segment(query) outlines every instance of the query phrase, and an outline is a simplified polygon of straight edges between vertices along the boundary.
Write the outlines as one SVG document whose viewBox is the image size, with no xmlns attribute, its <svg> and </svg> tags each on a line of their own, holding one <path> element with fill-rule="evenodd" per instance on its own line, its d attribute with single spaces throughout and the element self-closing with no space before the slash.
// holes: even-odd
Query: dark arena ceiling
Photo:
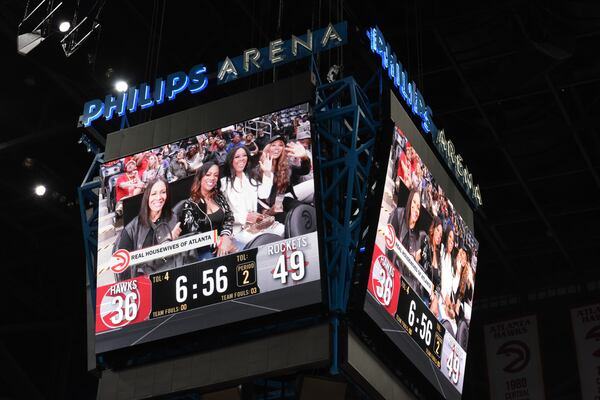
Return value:
<svg viewBox="0 0 600 400">
<path fill-rule="evenodd" d="M 248 48 L 267 46 L 269 41 L 342 20 L 362 29 L 378 24 L 434 112 L 434 120 L 454 142 L 481 188 L 483 207 L 475 213 L 475 232 L 480 244 L 475 303 L 464 398 L 479 399 L 488 397 L 484 350 L 483 325 L 498 318 L 538 314 L 547 398 L 576 400 L 580 396 L 568 309 L 600 298 L 600 271 L 596 253 L 600 239 L 600 76 L 600 3 L 583 1 L 489 1 L 439 2 L 435 1 L 371 2 L 342 0 L 181 2 L 122 0 L 66 0 L 54 16 L 49 37 L 25 57 L 15 51 L 19 23 L 38 1 L 0 1 L 0 32 L 3 76 L 0 93 L 0 170 L 4 195 L 0 199 L 3 256 L 0 293 L 4 309 L 0 332 L 0 399 L 95 398 L 96 378 L 85 371 L 85 257 L 77 191 L 94 157 L 78 140 L 83 131 L 76 125 L 84 102 L 108 94 L 116 77 L 139 83 L 203 62 L 209 65 Z M 63 12 L 72 17 L 76 9 L 80 20 L 87 15 L 102 25 L 68 58 L 64 55 L 55 26 Z M 160 116 L 159 112 L 134 115 L 129 122 L 136 124 Z M 273 78 L 268 72 L 248 81 L 249 87 L 269 82 Z M 42 199 L 33 195 L 33 186 L 45 182 L 49 191 Z M 180 100 L 168 113 L 190 107 L 200 100 Z M 553 359 L 562 359 L 562 367 L 551 365 Z"/>
</svg>

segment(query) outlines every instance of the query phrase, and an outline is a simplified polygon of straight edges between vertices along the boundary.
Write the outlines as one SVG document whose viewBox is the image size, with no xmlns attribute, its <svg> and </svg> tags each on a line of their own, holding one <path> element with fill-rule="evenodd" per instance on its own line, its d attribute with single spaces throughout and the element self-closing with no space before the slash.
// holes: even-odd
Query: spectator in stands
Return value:
<svg viewBox="0 0 600 400">
<path fill-rule="evenodd" d="M 199 253 L 199 259 L 205 259 L 225 255 L 237 251 L 231 237 L 234 220 L 234 216 L 226 199 L 219 189 L 220 182 L 219 177 L 219 166 L 211 161 L 202 165 L 195 174 L 190 193 L 190 198 L 185 201 L 181 212 L 178 217 L 182 224 L 182 234 L 209 232 L 216 229 L 220 241 L 212 248 L 204 248 Z"/>
<path fill-rule="evenodd" d="M 203 161 L 203 156 L 198 149 L 198 145 L 194 144 L 187 149 L 186 155 L 186 159 L 191 172 L 195 172 L 202 165 Z"/>
<path fill-rule="evenodd" d="M 259 151 L 259 149 L 257 145 L 254 140 L 254 136 L 250 133 L 247 133 L 245 137 L 244 142 L 243 142 L 245 146 L 249 151 L 250 152 L 250 156 L 253 157 L 257 155 Z"/>
<path fill-rule="evenodd" d="M 166 171 L 168 171 L 170 160 L 168 156 L 164 156 L 162 151 L 161 151 L 157 153 L 157 160 L 159 164 L 159 169 L 161 170 L 160 174 L 164 176 L 166 176 Z"/>
<path fill-rule="evenodd" d="M 212 136 L 210 136 L 208 140 L 208 153 L 206 157 L 209 157 L 211 153 L 215 152 L 217 150 L 218 146 L 218 142 L 220 139 L 218 136 L 214 135 Z"/>
<path fill-rule="evenodd" d="M 229 153 L 232 149 L 240 147 L 244 145 L 242 142 L 242 138 L 241 134 L 237 132 L 233 132 L 231 138 L 231 142 L 227 145 L 225 149 L 226 153 Z"/>
<path fill-rule="evenodd" d="M 441 288 L 441 247 L 443 231 L 442 221 L 438 217 L 434 216 L 429 228 L 428 235 L 424 238 L 421 254 L 421 259 L 420 263 L 427 276 L 431 279 L 432 285 L 430 289 L 430 296 L 428 300 L 431 302 L 430 307 L 435 314 L 437 314 L 437 297 L 436 293 L 439 293 Z"/>
<path fill-rule="evenodd" d="M 169 240 L 177 239 L 181 232 L 180 224 L 171 209 L 169 185 L 163 177 L 158 176 L 149 182 L 142 198 L 140 210 L 137 216 L 124 227 L 116 243 L 116 249 L 123 249 L 134 251 L 163 243 Z M 180 257 L 174 257 L 161 258 L 131 267 L 131 271 L 125 271 L 133 277 L 164 271 L 181 265 Z M 119 280 L 130 278 L 123 273 Z"/>
<path fill-rule="evenodd" d="M 145 185 L 138 173 L 136 161 L 132 156 L 125 161 L 125 173 L 118 177 L 116 183 L 116 202 L 115 213 L 119 218 L 123 213 L 123 207 L 122 200 L 129 197 L 142 193 Z"/>
<path fill-rule="evenodd" d="M 392 227 L 396 238 L 395 243 L 400 243 L 407 253 L 419 264 L 422 257 L 422 247 L 424 237 L 419 230 L 418 225 L 421 209 L 420 194 L 418 190 L 412 189 L 408 196 L 405 207 L 397 207 L 389 216 L 388 222 Z M 401 275 L 426 304 L 429 304 L 429 299 L 419 281 L 412 271 L 410 267 L 404 263 L 395 248 L 387 251 L 387 256 L 401 273 Z"/>
<path fill-rule="evenodd" d="M 172 182 L 186 177 L 190 171 L 192 171 L 185 156 L 185 149 L 180 148 L 176 154 L 176 159 L 171 161 L 169 168 L 170 177 L 169 182 Z"/>
<path fill-rule="evenodd" d="M 390 216 L 389 221 L 393 228 L 397 239 L 408 252 L 414 257 L 417 262 L 420 262 L 421 256 L 421 246 L 417 224 L 419 220 L 421 204 L 419 191 L 413 189 L 409 194 L 405 207 L 397 207 Z"/>
<path fill-rule="evenodd" d="M 150 150 L 145 152 L 139 153 L 134 155 L 133 158 L 136 162 L 136 167 L 138 171 L 138 175 L 143 178 L 144 173 L 146 170 L 148 166 L 148 158 L 151 154 Z"/>
<path fill-rule="evenodd" d="M 148 163 L 147 168 L 144 173 L 142 177 L 143 182 L 146 184 L 150 181 L 155 179 L 159 175 L 164 175 L 164 171 L 158 161 L 157 156 L 152 152 L 148 157 Z"/>
<path fill-rule="evenodd" d="M 297 142 L 301 144 L 305 149 L 308 157 L 310 161 L 310 171 L 308 174 L 299 176 L 298 178 L 298 182 L 305 182 L 314 179 L 313 172 L 313 158 L 311 144 L 311 136 L 310 131 L 300 131 L 297 136 Z"/>
<path fill-rule="evenodd" d="M 299 198 L 294 191 L 292 182 L 297 181 L 299 176 L 309 174 L 311 162 L 305 148 L 300 144 L 296 142 L 292 142 L 286 145 L 282 136 L 273 136 L 269 144 L 264 149 L 260 160 L 264 162 L 270 157 L 273 165 L 272 169 L 273 173 L 273 185 L 269 198 L 261 204 L 264 210 L 269 214 L 274 215 L 279 222 L 284 222 L 285 215 L 284 211 L 290 210 L 294 203 L 292 200 Z M 287 157 L 294 157 L 301 161 L 298 166 L 290 165 Z"/>
<path fill-rule="evenodd" d="M 265 136 L 264 130 L 261 128 L 257 130 L 257 136 L 255 140 L 255 141 L 259 149 L 260 150 L 264 149 L 264 148 L 269 142 L 269 138 L 266 134 Z"/>
<path fill-rule="evenodd" d="M 259 161 L 259 169 L 261 173 L 259 174 L 250 167 L 249 163 L 250 153 L 246 147 L 241 147 L 228 152 L 224 172 L 224 176 L 221 180 L 221 189 L 230 206 L 234 216 L 234 226 L 233 231 L 235 235 L 240 232 L 246 223 L 254 223 L 263 218 L 261 213 L 257 213 L 258 199 L 266 199 L 269 197 L 273 183 L 272 162 L 270 156 L 266 156 L 263 160 Z"/>
</svg>

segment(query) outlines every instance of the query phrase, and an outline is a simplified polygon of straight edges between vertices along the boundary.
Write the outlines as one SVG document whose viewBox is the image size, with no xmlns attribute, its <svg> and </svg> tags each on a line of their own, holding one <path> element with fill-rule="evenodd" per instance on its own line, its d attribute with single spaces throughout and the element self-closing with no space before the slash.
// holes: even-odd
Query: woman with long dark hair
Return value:
<svg viewBox="0 0 600 400">
<path fill-rule="evenodd" d="M 260 161 L 264 163 L 269 158 L 272 164 L 273 183 L 269 197 L 260 203 L 263 209 L 269 214 L 274 215 L 279 222 L 283 222 L 285 214 L 285 210 L 284 199 L 287 193 L 287 202 L 291 202 L 297 197 L 294 191 L 293 183 L 297 181 L 299 176 L 309 174 L 311 163 L 305 148 L 299 143 L 294 142 L 286 144 L 283 137 L 277 135 L 272 137 L 269 144 L 265 146 Z M 289 164 L 288 157 L 293 157 L 301 161 L 299 165 Z"/>
<path fill-rule="evenodd" d="M 442 221 L 436 216 L 434 216 L 429 228 L 428 233 L 424 240 L 421 255 L 421 259 L 420 263 L 427 276 L 431 279 L 432 285 L 429 298 L 430 302 L 430 308 L 434 314 L 437 314 L 438 301 L 438 296 L 441 286 L 441 247 L 443 231 Z"/>
<path fill-rule="evenodd" d="M 214 249 L 209 252 L 201 252 L 201 258 L 209 258 L 213 255 L 222 256 L 237 251 L 231 239 L 234 217 L 227 201 L 219 189 L 219 166 L 212 162 L 206 162 L 196 171 L 190 192 L 190 198 L 185 201 L 178 217 L 182 224 L 182 234 L 198 233 L 210 231 L 216 229 L 219 236 L 219 241 Z"/>
<path fill-rule="evenodd" d="M 441 248 L 443 229 L 443 225 L 441 219 L 435 215 L 428 230 L 428 234 L 424 242 L 422 253 L 421 264 L 433 283 L 433 290 L 440 291 L 441 279 Z"/>
<path fill-rule="evenodd" d="M 389 221 L 393 228 L 397 239 L 410 254 L 419 262 L 421 257 L 421 245 L 417 225 L 420 215 L 421 202 L 420 199 L 420 192 L 417 188 L 410 191 L 405 207 L 397 207 L 390 216 Z"/>
<path fill-rule="evenodd" d="M 181 233 L 180 225 L 171 209 L 169 185 L 164 177 L 158 176 L 148 182 L 141 201 L 140 211 L 136 217 L 124 227 L 114 249 L 124 249 L 133 251 L 159 244 L 178 238 Z M 177 258 L 164 258 L 133 266 L 131 272 L 131 277 L 157 272 L 177 266 Z M 122 280 L 128 277 L 121 276 Z"/>
<path fill-rule="evenodd" d="M 238 234 L 246 223 L 253 224 L 262 218 L 262 214 L 257 212 L 258 199 L 267 199 L 270 195 L 273 184 L 272 161 L 271 157 L 267 154 L 259 163 L 260 175 L 250 167 L 249 162 L 251 155 L 247 147 L 243 146 L 229 150 L 226 159 L 224 169 L 224 176 L 221 180 L 221 189 L 230 206 L 234 216 L 233 234 Z"/>
<path fill-rule="evenodd" d="M 397 207 L 390 215 L 388 222 L 393 228 L 396 238 L 396 242 L 399 242 L 402 246 L 414 259 L 418 264 L 421 260 L 422 235 L 418 228 L 421 204 L 419 190 L 413 189 L 409 193 L 405 207 Z M 429 297 L 418 279 L 398 255 L 396 249 L 387 251 L 387 256 L 400 272 L 407 282 L 426 304 L 429 304 Z"/>
</svg>

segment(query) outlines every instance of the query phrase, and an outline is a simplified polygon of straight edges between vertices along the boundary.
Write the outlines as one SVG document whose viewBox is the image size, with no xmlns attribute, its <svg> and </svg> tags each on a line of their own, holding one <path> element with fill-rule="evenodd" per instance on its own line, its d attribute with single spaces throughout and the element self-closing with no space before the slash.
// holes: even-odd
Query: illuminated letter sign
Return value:
<svg viewBox="0 0 600 400">
<path fill-rule="evenodd" d="M 433 142 L 438 150 L 454 173 L 456 178 L 470 198 L 473 204 L 477 207 L 483 205 L 479 185 L 473 185 L 472 175 L 464 165 L 462 156 L 456 153 L 455 147 L 451 140 L 446 140 L 444 131 L 437 128 L 433 122 L 431 109 L 427 106 L 423 97 L 415 83 L 409 80 L 407 73 L 391 48 L 386 42 L 379 28 L 375 27 L 367 30 L 367 36 L 370 41 L 370 50 L 380 56 L 383 69 L 388 71 L 388 76 L 398 90 L 401 96 L 414 115 L 418 116 L 421 121 L 421 126 L 425 132 L 432 135 Z"/>
<path fill-rule="evenodd" d="M 220 84 L 232 81 L 260 71 L 268 70 L 279 64 L 283 64 L 297 60 L 319 52 L 341 46 L 347 42 L 347 22 L 341 22 L 334 25 L 330 24 L 325 28 L 312 32 L 308 30 L 306 34 L 298 37 L 293 35 L 291 39 L 284 41 L 280 38 L 270 42 L 269 46 L 259 49 L 253 48 L 245 50 L 242 55 L 232 58 L 228 57 L 218 65 L 217 83 Z"/>
<path fill-rule="evenodd" d="M 253 48 L 245 50 L 242 55 L 231 59 L 227 56 L 224 61 L 218 64 L 217 73 L 217 80 L 219 84 L 231 81 L 264 70 L 272 68 L 277 64 L 282 64 L 297 60 L 319 52 L 341 46 L 347 42 L 347 22 L 341 22 L 334 25 L 330 24 L 325 28 L 312 32 L 308 30 L 306 34 L 299 37 L 292 35 L 292 39 L 285 41 L 278 39 L 271 41 L 268 47 L 260 49 Z M 207 69 L 204 65 L 199 64 L 191 68 L 188 74 L 181 71 L 170 74 L 166 79 L 160 78 L 156 79 L 153 86 L 148 83 L 142 83 L 117 96 L 107 95 L 104 101 L 97 99 L 92 100 L 85 103 L 81 120 L 83 126 L 88 127 L 97 119 L 104 115 L 106 120 L 112 119 L 115 113 L 119 116 L 124 116 L 126 112 L 132 113 L 140 109 L 145 109 L 164 102 L 165 98 L 170 101 L 174 100 L 177 95 L 187 90 L 193 94 L 203 91 L 208 86 Z"/>
<path fill-rule="evenodd" d="M 137 87 L 131 88 L 126 92 L 121 93 L 117 96 L 107 95 L 104 101 L 97 99 L 86 102 L 83 109 L 82 124 L 85 128 L 91 126 L 92 122 L 104 115 L 106 120 L 110 120 L 115 112 L 119 116 L 123 116 L 126 112 L 131 113 L 135 112 L 138 108 L 143 109 L 151 107 L 156 104 L 164 103 L 165 97 L 170 101 L 174 100 L 178 94 L 187 89 L 192 94 L 197 93 L 205 89 L 208 83 L 208 79 L 206 75 L 206 67 L 202 65 L 196 65 L 190 69 L 188 74 L 180 71 L 169 75 L 166 80 L 161 78 L 156 79 L 153 91 L 151 86 L 147 83 L 141 83 Z"/>
</svg>

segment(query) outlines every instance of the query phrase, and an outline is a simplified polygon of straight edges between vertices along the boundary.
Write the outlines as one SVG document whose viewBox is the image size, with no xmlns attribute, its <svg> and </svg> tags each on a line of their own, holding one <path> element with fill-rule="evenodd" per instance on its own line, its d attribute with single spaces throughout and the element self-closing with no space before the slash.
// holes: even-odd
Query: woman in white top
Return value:
<svg viewBox="0 0 600 400">
<path fill-rule="evenodd" d="M 142 176 L 142 181 L 146 184 L 152 180 L 154 180 L 158 176 L 164 176 L 164 172 L 161 166 L 158 162 L 157 156 L 153 153 L 148 156 L 148 165 Z"/>
<path fill-rule="evenodd" d="M 450 224 L 446 229 L 445 236 L 445 240 L 441 247 L 441 291 L 438 305 L 439 319 L 448 321 L 452 329 L 452 335 L 455 335 L 457 330 L 455 318 L 455 300 L 454 302 L 456 266 L 452 264 L 457 261 L 452 255 L 455 243 L 455 234 Z"/>
<path fill-rule="evenodd" d="M 221 189 L 230 206 L 234 216 L 234 225 L 233 230 L 234 236 L 240 232 L 246 223 L 254 223 L 262 217 L 262 214 L 257 213 L 257 205 L 258 199 L 265 199 L 269 197 L 273 184 L 272 161 L 270 156 L 260 161 L 259 162 L 259 167 L 262 172 L 262 179 L 256 174 L 254 174 L 248 163 L 250 155 L 249 150 L 244 146 L 230 150 L 227 155 L 224 167 L 224 176 L 221 180 Z"/>
</svg>

